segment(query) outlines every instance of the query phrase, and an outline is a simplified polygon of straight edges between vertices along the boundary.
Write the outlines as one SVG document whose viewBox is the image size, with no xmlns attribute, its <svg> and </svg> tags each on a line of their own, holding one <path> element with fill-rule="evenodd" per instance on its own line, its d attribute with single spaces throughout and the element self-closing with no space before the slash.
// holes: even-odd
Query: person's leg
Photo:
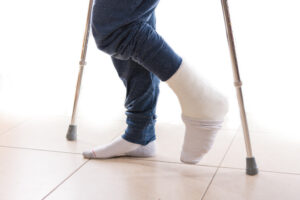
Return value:
<svg viewBox="0 0 300 200">
<path fill-rule="evenodd" d="M 193 72 L 192 68 L 178 56 L 159 34 L 147 23 L 158 3 L 158 0 L 96 0 L 93 11 L 92 28 L 94 37 L 98 48 L 115 58 L 122 60 L 131 59 L 156 75 L 161 81 L 165 81 L 175 93 L 180 103 L 182 111 L 182 118 L 186 126 L 185 137 L 181 158 L 182 161 L 188 163 L 197 163 L 202 157 L 211 147 L 216 133 L 220 128 L 224 117 L 228 110 L 228 103 L 226 98 L 218 91 L 202 78 Z"/>
<path fill-rule="evenodd" d="M 159 92 L 159 85 L 160 81 L 158 77 L 154 74 L 146 69 L 136 62 L 131 59 L 127 60 L 122 60 L 112 57 L 112 60 L 120 78 L 123 82 L 126 88 L 126 95 L 125 104 L 126 111 L 125 113 L 127 117 L 126 122 L 128 126 L 125 132 L 122 136 L 124 139 L 130 142 L 139 144 L 146 145 L 150 142 L 155 140 L 155 130 L 154 128 L 157 116 L 156 115 L 156 108 Z M 155 15 L 154 11 L 151 17 L 148 21 L 148 24 L 155 29 Z"/>
<path fill-rule="evenodd" d="M 156 138 L 155 134 L 156 110 L 156 106 L 159 93 L 159 85 L 160 81 L 158 77 L 131 59 L 126 60 L 122 60 L 111 57 L 115 68 L 126 89 L 126 94 L 125 105 L 126 111 L 125 113 L 127 117 L 126 122 L 127 124 L 127 128 L 122 136 L 118 137 L 108 144 L 95 147 L 91 150 L 86 151 L 82 154 L 88 158 L 105 158 L 125 155 L 126 156 L 147 157 L 155 155 L 155 146 L 154 141 Z M 148 24 L 152 26 L 155 30 L 156 21 L 155 14 L 153 11 L 152 17 L 148 20 Z"/>
<path fill-rule="evenodd" d="M 126 140 L 130 142 L 139 144 L 146 145 L 150 142 L 155 140 L 155 130 L 154 128 L 157 116 L 156 115 L 156 106 L 158 98 L 159 92 L 159 85 L 160 81 L 156 75 L 148 71 L 135 62 L 131 60 L 126 63 L 122 60 L 114 59 L 115 66 L 118 70 L 118 72 L 125 72 L 124 76 L 121 74 L 121 78 L 126 88 L 126 99 L 124 104 L 126 109 L 126 117 L 127 128 L 122 136 Z M 122 64 L 129 65 L 122 68 Z"/>
<path fill-rule="evenodd" d="M 178 55 L 173 50 L 148 22 L 158 4 L 159 0 L 95 0 L 92 19 L 92 32 L 98 49 L 110 55 L 115 58 L 122 60 L 126 60 L 131 59 L 158 76 L 159 79 L 163 81 L 167 80 L 179 67 L 183 59 Z"/>
</svg>

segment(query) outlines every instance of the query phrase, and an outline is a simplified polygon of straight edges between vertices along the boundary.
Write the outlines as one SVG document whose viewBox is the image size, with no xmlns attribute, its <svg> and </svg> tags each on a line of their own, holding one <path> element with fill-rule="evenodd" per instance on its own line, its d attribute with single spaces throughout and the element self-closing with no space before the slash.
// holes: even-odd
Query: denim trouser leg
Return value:
<svg viewBox="0 0 300 200">
<path fill-rule="evenodd" d="M 177 70 L 182 62 L 182 58 L 176 54 L 173 50 L 148 22 L 158 4 L 159 0 L 95 0 L 92 15 L 92 31 L 98 48 L 115 58 L 122 60 L 126 60 L 131 59 L 156 75 L 160 80 L 165 81 L 173 75 Z"/>
<path fill-rule="evenodd" d="M 182 60 L 155 30 L 155 19 L 154 12 L 159 0 L 95 0 L 92 15 L 92 31 L 97 47 L 111 56 L 116 69 L 127 90 L 125 103 L 128 126 L 123 136 L 123 138 L 131 142 L 145 145 L 151 141 L 155 140 L 155 132 L 154 128 L 156 120 L 155 110 L 159 91 L 159 81 L 165 81 L 175 73 L 181 64 Z"/>
<path fill-rule="evenodd" d="M 159 85 L 160 81 L 158 77 L 154 74 L 150 72 L 131 59 L 125 60 L 120 60 L 113 57 L 111 58 L 120 78 L 123 82 L 126 88 L 126 96 L 125 105 L 126 111 L 125 113 L 127 117 L 126 121 L 127 125 L 127 128 L 122 136 L 127 141 L 139 144 L 145 145 L 152 141 L 156 139 L 155 133 L 156 111 L 156 107 L 157 101 L 159 94 Z M 154 29 L 155 27 L 155 16 L 154 12 L 152 16 L 148 22 Z"/>
</svg>

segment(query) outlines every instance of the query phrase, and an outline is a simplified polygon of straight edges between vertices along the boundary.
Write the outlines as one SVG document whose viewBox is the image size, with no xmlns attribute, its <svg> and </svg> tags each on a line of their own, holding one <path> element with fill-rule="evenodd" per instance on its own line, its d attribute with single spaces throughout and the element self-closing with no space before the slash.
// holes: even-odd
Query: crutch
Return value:
<svg viewBox="0 0 300 200">
<path fill-rule="evenodd" d="M 243 98 L 242 91 L 242 87 L 241 89 L 242 84 L 239 73 L 238 63 L 236 54 L 234 41 L 231 24 L 230 15 L 227 0 L 221 0 L 223 11 L 224 18 L 226 29 L 228 42 L 231 58 L 233 72 L 234 78 L 234 85 L 236 88 L 237 96 L 239 105 L 240 113 L 241 120 L 243 129 L 247 155 L 246 162 L 246 174 L 251 175 L 255 175 L 258 173 L 258 169 L 256 163 L 254 155 L 253 157 L 252 151 L 247 120 Z"/>
<path fill-rule="evenodd" d="M 77 139 L 77 133 L 76 118 L 77 108 L 80 90 L 83 72 L 84 67 L 86 64 L 85 59 L 86 61 L 86 55 L 88 43 L 90 28 L 90 23 L 92 8 L 93 4 L 93 0 L 90 0 L 88 9 L 88 13 L 86 21 L 85 30 L 82 48 L 81 55 L 81 59 L 79 63 L 80 67 L 77 82 L 75 96 L 72 115 L 71 122 L 68 129 L 66 137 L 68 141 L 69 140 L 72 141 Z"/>
</svg>

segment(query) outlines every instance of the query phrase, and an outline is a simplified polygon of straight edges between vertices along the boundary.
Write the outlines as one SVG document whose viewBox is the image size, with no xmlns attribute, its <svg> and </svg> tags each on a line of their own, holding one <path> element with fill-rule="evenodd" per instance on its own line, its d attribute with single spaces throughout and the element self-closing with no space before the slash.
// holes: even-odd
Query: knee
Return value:
<svg viewBox="0 0 300 200">
<path fill-rule="evenodd" d="M 112 53 L 114 53 L 109 51 L 109 42 L 108 44 L 110 34 L 111 34 L 116 27 L 114 27 L 113 23 L 109 23 L 109 22 L 106 16 L 99 11 L 97 9 L 97 5 L 94 5 L 91 21 L 91 25 L 92 33 L 96 43 L 97 48 L 100 50 L 110 54 Z"/>
<path fill-rule="evenodd" d="M 93 8 L 92 16 L 91 21 L 91 25 L 92 33 L 96 43 L 97 48 L 102 51 L 116 58 L 123 60 L 129 59 L 124 56 L 120 56 L 121 51 L 128 43 L 130 32 L 132 32 L 134 22 L 129 21 L 128 17 L 124 16 L 122 17 L 120 11 L 119 13 L 117 8 L 110 6 L 108 2 L 103 3 L 99 1 L 97 4 L 97 0 Z M 122 15 L 126 15 L 124 12 Z"/>
<path fill-rule="evenodd" d="M 94 38 L 98 49 L 107 53 L 116 58 L 123 60 L 128 60 L 132 55 L 138 45 L 135 43 L 140 43 L 151 35 L 151 29 L 147 26 L 155 26 L 155 20 L 154 11 L 159 1 L 160 0 L 146 0 L 148 1 L 140 0 L 131 1 L 119 0 L 95 0 L 93 7 L 91 24 Z"/>
<path fill-rule="evenodd" d="M 91 22 L 91 26 L 93 35 L 98 49 L 110 55 L 115 58 L 122 60 L 127 60 L 134 56 L 134 53 L 137 49 L 138 44 L 146 38 L 143 37 L 148 37 L 150 31 L 147 22 L 143 19 L 137 19 L 123 13 L 124 16 L 119 16 L 117 12 L 113 9 L 106 9 L 100 8 L 100 9 L 94 6 L 93 12 Z M 116 13 L 112 17 L 111 13 Z"/>
<path fill-rule="evenodd" d="M 115 58 L 122 60 L 127 60 L 131 58 L 134 48 L 134 40 L 136 36 L 139 31 L 141 24 L 140 22 L 132 22 L 125 25 L 121 25 L 112 21 L 113 22 L 107 22 L 106 19 L 96 19 L 94 18 L 92 22 L 92 31 L 96 44 L 97 48 Z"/>
</svg>

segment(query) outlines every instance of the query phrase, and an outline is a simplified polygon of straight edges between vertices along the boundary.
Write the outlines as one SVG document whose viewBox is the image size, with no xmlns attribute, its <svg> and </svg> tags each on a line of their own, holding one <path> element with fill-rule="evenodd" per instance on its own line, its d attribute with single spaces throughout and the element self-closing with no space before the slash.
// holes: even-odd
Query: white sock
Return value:
<svg viewBox="0 0 300 200">
<path fill-rule="evenodd" d="M 153 141 L 151 142 L 146 145 L 142 145 L 138 148 L 134 150 L 127 153 L 126 152 L 126 156 L 139 157 L 150 157 L 155 156 L 156 150 L 155 142 Z"/>
<path fill-rule="evenodd" d="M 206 121 L 193 118 L 182 115 L 182 119 L 185 125 L 186 130 L 185 131 L 185 137 L 180 159 L 183 162 L 191 164 L 195 164 L 199 162 L 203 157 L 211 148 L 213 144 L 216 135 L 218 131 L 222 126 L 221 125 L 223 121 L 214 121 L 210 120 Z"/>
<path fill-rule="evenodd" d="M 194 71 L 190 65 L 182 60 L 182 64 L 172 77 L 169 78 L 166 82 L 168 85 L 174 92 L 178 98 L 181 107 L 182 113 L 181 117 L 185 125 L 185 136 L 181 156 L 181 161 L 187 163 L 191 163 L 195 164 L 200 161 L 203 156 L 209 151 L 212 146 L 216 134 L 220 128 L 226 114 L 229 108 L 227 98 L 222 93 L 218 91 L 206 80 Z"/>
<path fill-rule="evenodd" d="M 154 141 L 151 142 L 146 145 L 142 145 L 129 142 L 124 139 L 120 136 L 116 138 L 110 143 L 105 145 L 101 145 L 89 150 L 82 153 L 85 158 L 104 158 L 102 159 L 109 158 L 123 156 L 147 157 L 154 156 L 155 152 L 155 145 Z"/>
</svg>

